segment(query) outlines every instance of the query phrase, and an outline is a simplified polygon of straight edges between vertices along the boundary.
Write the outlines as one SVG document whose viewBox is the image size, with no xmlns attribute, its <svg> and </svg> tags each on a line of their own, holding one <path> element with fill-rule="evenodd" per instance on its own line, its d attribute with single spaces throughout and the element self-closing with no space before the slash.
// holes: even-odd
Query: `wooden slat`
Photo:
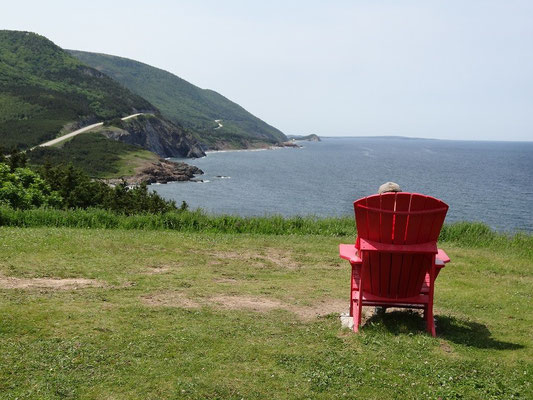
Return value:
<svg viewBox="0 0 533 400">
<path fill-rule="evenodd" d="M 434 202 L 435 209 L 440 209 L 441 211 L 436 212 L 435 218 L 433 222 L 432 228 L 429 236 L 430 240 L 434 240 L 437 241 L 449 206 L 440 200 L 433 198 Z"/>
<path fill-rule="evenodd" d="M 429 271 L 431 259 L 428 259 L 427 255 L 422 255 L 421 258 L 422 260 L 419 266 L 419 270 L 416 277 L 416 281 L 414 282 L 413 289 L 414 292 L 420 292 L 424 282 L 425 278 Z"/>
<path fill-rule="evenodd" d="M 390 291 L 391 264 L 391 258 L 392 254 L 388 253 L 380 253 L 380 289 L 379 291 L 381 296 L 388 296 Z"/>
<path fill-rule="evenodd" d="M 381 222 L 380 217 L 380 213 L 374 211 L 368 210 L 368 239 L 376 241 L 381 241 L 380 232 L 380 224 Z M 380 195 L 372 196 L 367 198 L 367 206 L 374 208 L 380 208 Z"/>
<path fill-rule="evenodd" d="M 420 226 L 423 216 L 419 214 L 408 215 L 408 223 L 405 244 L 413 244 L 418 243 L 418 235 L 420 230 Z M 410 211 L 420 211 L 426 209 L 424 208 L 426 197 L 422 195 L 413 194 L 411 197 L 410 207 Z"/>
<path fill-rule="evenodd" d="M 427 214 L 423 214 L 421 219 L 421 223 L 417 240 L 418 242 L 422 242 L 429 241 L 430 236 L 435 219 L 435 213 L 430 211 L 436 209 L 439 205 L 437 200 L 431 197 L 425 195 L 426 199 L 424 206 L 424 210 L 429 212 Z"/>
<path fill-rule="evenodd" d="M 390 282 L 389 283 L 389 294 L 391 298 L 395 298 L 399 297 L 398 287 L 399 285 L 398 283 L 401 278 L 404 255 L 400 254 L 392 254 L 391 257 Z"/>
<path fill-rule="evenodd" d="M 398 282 L 397 283 L 397 297 L 407 297 L 408 287 L 410 276 L 412 269 L 413 259 L 414 255 L 405 254 L 403 260 L 402 267 Z"/>
<path fill-rule="evenodd" d="M 368 238 L 368 222 L 367 218 L 368 210 L 358 207 L 358 205 L 362 205 L 366 206 L 367 200 L 364 198 L 354 202 L 354 211 L 356 219 L 356 224 L 358 237 Z"/>
<path fill-rule="evenodd" d="M 417 244 L 403 245 L 387 244 L 375 241 L 364 239 L 360 239 L 360 249 L 363 251 L 378 251 L 392 253 L 423 253 L 436 254 L 438 251 L 437 247 L 436 242 L 421 243 Z"/>
<path fill-rule="evenodd" d="M 395 215 L 394 227 L 394 231 L 393 244 L 404 244 L 407 225 L 408 216 L 404 214 Z M 397 193 L 396 200 L 396 211 L 404 212 L 409 210 L 411 195 L 410 193 Z"/>
<path fill-rule="evenodd" d="M 394 214 L 381 212 L 380 215 L 380 243 L 392 243 L 393 235 L 393 224 Z M 394 211 L 395 205 L 396 193 L 387 193 L 380 196 L 381 206 L 382 210 Z"/>
<path fill-rule="evenodd" d="M 380 275 L 381 271 L 380 264 L 380 255 L 377 253 L 373 253 L 368 256 L 370 260 L 370 265 L 369 272 L 370 270 L 371 288 L 372 288 L 370 292 L 378 296 L 380 292 Z"/>
<path fill-rule="evenodd" d="M 437 241 L 445 219 L 446 215 L 446 211 L 441 211 L 436 214 L 435 218 L 429 238 L 433 241 Z"/>
<path fill-rule="evenodd" d="M 402 294 L 406 297 L 410 296 L 413 292 L 414 281 L 415 283 L 416 281 L 418 269 L 418 260 L 419 256 L 413 254 L 412 258 L 411 265 L 410 265 L 405 285 L 405 290 Z"/>
<path fill-rule="evenodd" d="M 407 296 L 411 296 L 415 294 L 420 292 L 420 289 L 423 282 L 424 277 L 427 271 L 426 259 L 424 255 L 414 255 L 410 273 L 409 274 L 409 279 L 407 287 Z"/>
<path fill-rule="evenodd" d="M 418 294 L 414 296 L 406 298 L 400 298 L 396 299 L 397 302 L 393 302 L 389 302 L 390 299 L 377 296 L 363 291 L 363 296 L 364 306 L 366 302 L 373 303 L 377 303 L 374 305 L 380 305 L 380 303 L 384 305 L 393 306 L 397 305 L 398 303 L 413 304 L 426 304 L 429 300 L 428 295 L 423 293 Z M 358 292 L 356 289 L 354 292 L 354 297 L 358 297 Z"/>
<path fill-rule="evenodd" d="M 370 256 L 369 258 L 368 253 L 362 256 L 363 260 L 363 264 L 361 270 L 361 274 L 363 291 L 371 291 L 372 289 L 372 283 L 371 276 L 369 272 L 370 268 Z"/>
</svg>

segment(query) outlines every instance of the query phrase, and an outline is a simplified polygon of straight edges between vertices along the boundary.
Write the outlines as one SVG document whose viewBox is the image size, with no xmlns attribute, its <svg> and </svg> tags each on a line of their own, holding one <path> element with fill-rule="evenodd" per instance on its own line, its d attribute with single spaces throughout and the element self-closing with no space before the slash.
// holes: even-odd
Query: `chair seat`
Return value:
<svg viewBox="0 0 533 400">
<path fill-rule="evenodd" d="M 413 307 L 420 306 L 422 309 L 426 303 L 427 305 L 429 301 L 429 295 L 421 293 L 420 295 L 412 297 L 406 298 L 401 298 L 395 299 L 376 296 L 368 293 L 363 293 L 362 301 L 364 306 L 385 306 L 385 305 L 397 307 Z M 353 298 L 355 302 L 359 295 L 359 290 L 353 290 Z"/>
</svg>

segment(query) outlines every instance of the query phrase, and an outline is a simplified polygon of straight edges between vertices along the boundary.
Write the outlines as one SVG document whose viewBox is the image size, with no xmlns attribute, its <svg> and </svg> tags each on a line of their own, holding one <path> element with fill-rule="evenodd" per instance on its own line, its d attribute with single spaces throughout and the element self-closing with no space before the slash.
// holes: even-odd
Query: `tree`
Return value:
<svg viewBox="0 0 533 400">
<path fill-rule="evenodd" d="M 8 164 L 0 163 L 0 205 L 6 205 L 13 208 L 26 209 L 45 206 L 54 207 L 59 207 L 62 202 L 61 196 L 48 185 L 38 174 L 27 168 L 16 168 L 13 172 Z"/>
</svg>

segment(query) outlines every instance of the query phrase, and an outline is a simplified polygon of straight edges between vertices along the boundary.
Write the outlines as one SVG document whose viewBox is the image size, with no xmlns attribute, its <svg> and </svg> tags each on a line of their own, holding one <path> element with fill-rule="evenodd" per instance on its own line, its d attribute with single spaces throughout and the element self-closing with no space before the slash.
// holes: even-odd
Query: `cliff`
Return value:
<svg viewBox="0 0 533 400">
<path fill-rule="evenodd" d="M 155 115 L 145 115 L 125 121 L 117 122 L 113 128 L 109 127 L 105 128 L 102 132 L 106 137 L 126 143 L 139 146 L 151 151 L 162 157 L 183 157 L 196 158 L 205 156 L 205 153 L 196 139 L 186 130 L 182 127 L 174 124 Z"/>
</svg>

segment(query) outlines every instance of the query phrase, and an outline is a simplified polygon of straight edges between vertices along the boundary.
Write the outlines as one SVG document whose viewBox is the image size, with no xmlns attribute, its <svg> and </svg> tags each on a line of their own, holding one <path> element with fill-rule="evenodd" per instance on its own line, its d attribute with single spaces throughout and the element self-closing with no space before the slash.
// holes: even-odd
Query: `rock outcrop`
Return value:
<svg viewBox="0 0 533 400">
<path fill-rule="evenodd" d="M 303 147 L 293 141 L 286 141 L 288 142 L 284 142 L 280 144 L 279 143 L 279 147 L 289 147 L 295 148 L 299 148 Z"/>
<path fill-rule="evenodd" d="M 129 185 L 138 185 L 144 183 L 150 184 L 155 183 L 160 183 L 164 184 L 175 181 L 190 181 L 197 175 L 203 174 L 203 171 L 197 167 L 181 162 L 173 162 L 161 159 L 154 163 L 150 163 L 140 168 L 134 176 L 112 179 L 105 179 L 104 181 L 109 184 L 118 184 L 124 181 Z"/>
<path fill-rule="evenodd" d="M 205 156 L 205 153 L 196 139 L 182 127 L 174 124 L 160 117 L 153 115 L 142 115 L 138 117 L 123 121 L 116 127 L 109 127 L 102 132 L 109 138 L 142 147 L 155 153 L 162 157 L 181 157 L 196 158 Z"/>
</svg>

